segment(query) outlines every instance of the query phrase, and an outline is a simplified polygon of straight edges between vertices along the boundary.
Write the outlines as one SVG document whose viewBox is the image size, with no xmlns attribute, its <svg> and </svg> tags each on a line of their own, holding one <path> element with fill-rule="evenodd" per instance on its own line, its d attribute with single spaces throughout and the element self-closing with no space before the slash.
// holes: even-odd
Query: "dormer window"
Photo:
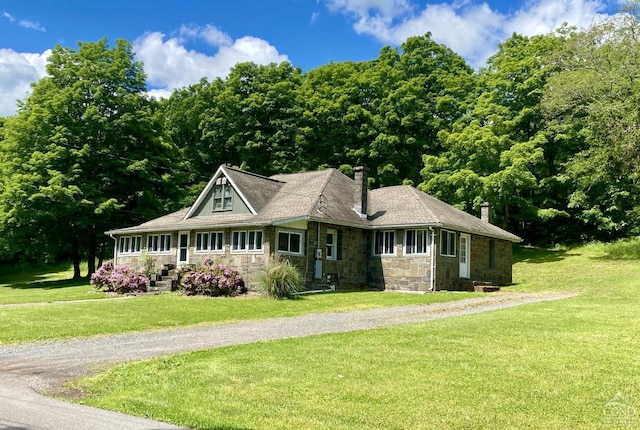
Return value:
<svg viewBox="0 0 640 430">
<path fill-rule="evenodd" d="M 228 184 L 226 177 L 221 177 L 217 179 L 213 189 L 213 211 L 223 211 L 232 210 L 233 206 L 233 190 L 230 184 Z"/>
</svg>

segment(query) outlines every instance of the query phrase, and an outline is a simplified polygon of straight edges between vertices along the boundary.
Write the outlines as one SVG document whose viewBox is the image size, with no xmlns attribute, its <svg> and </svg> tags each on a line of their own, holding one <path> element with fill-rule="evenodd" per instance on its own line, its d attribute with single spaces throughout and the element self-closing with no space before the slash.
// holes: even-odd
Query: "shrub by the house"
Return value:
<svg viewBox="0 0 640 430">
<path fill-rule="evenodd" d="M 294 297 L 296 293 L 304 290 L 304 277 L 298 268 L 291 264 L 289 260 L 280 256 L 279 254 L 272 254 L 267 261 L 263 270 L 260 274 L 258 281 L 260 289 L 271 298 L 281 299 Z"/>
<path fill-rule="evenodd" d="M 223 296 L 235 296 L 246 293 L 248 291 L 240 274 L 236 271 L 223 264 L 215 262 L 212 258 L 206 257 L 201 263 L 192 265 L 186 265 L 179 268 L 177 272 L 179 277 L 179 283 L 181 287 L 186 295 Z"/>
<path fill-rule="evenodd" d="M 105 292 L 122 293 L 145 292 L 149 283 L 148 278 L 143 274 L 125 265 L 121 266 L 116 266 L 110 261 L 103 264 L 95 273 L 91 275 L 90 284 L 94 285 L 95 288 Z"/>
</svg>

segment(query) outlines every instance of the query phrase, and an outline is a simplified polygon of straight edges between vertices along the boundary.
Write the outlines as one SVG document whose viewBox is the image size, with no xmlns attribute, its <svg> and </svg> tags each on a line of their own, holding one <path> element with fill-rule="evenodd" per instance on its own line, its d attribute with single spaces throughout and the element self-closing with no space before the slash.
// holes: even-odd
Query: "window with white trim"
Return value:
<svg viewBox="0 0 640 430">
<path fill-rule="evenodd" d="M 123 254 L 137 254 L 141 253 L 141 242 L 142 236 L 122 236 L 119 239 L 118 253 Z"/>
<path fill-rule="evenodd" d="M 230 184 L 228 184 L 226 177 L 221 177 L 217 179 L 213 189 L 213 211 L 227 211 L 233 209 L 233 190 Z"/>
<path fill-rule="evenodd" d="M 147 253 L 169 253 L 171 250 L 171 234 L 161 234 L 157 235 L 148 235 L 147 240 Z"/>
<path fill-rule="evenodd" d="M 374 255 L 396 255 L 395 243 L 396 245 L 395 231 L 391 230 L 385 231 L 374 231 Z"/>
<path fill-rule="evenodd" d="M 440 241 L 440 255 L 443 256 L 456 257 L 456 233 L 452 231 L 445 230 L 441 230 Z"/>
<path fill-rule="evenodd" d="M 279 230 L 277 233 L 277 241 L 276 248 L 278 252 L 283 254 L 304 255 L 304 231 L 284 230 Z"/>
<path fill-rule="evenodd" d="M 217 253 L 224 252 L 224 233 L 220 231 L 214 231 L 212 232 L 196 232 L 195 239 L 195 252 L 215 252 Z"/>
<path fill-rule="evenodd" d="M 337 260 L 338 237 L 338 233 L 336 229 L 327 229 L 326 238 L 326 260 Z"/>
<path fill-rule="evenodd" d="M 404 255 L 426 255 L 430 254 L 430 235 L 429 230 L 423 229 L 417 230 L 405 230 Z"/>
<path fill-rule="evenodd" d="M 232 236 L 231 251 L 236 253 L 249 252 L 258 252 L 263 250 L 263 232 L 260 230 L 252 230 L 248 231 L 233 231 Z"/>
</svg>

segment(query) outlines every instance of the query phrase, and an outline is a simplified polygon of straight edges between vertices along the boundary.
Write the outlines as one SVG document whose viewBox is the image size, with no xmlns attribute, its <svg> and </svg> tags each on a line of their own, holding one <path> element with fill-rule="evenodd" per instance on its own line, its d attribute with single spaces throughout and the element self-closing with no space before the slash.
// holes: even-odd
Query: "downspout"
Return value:
<svg viewBox="0 0 640 430">
<path fill-rule="evenodd" d="M 430 286 L 429 291 L 434 292 L 436 291 L 436 285 L 435 281 L 436 275 L 436 263 L 435 240 L 435 231 L 431 226 L 429 229 L 431 232 L 431 269 Z"/>
<path fill-rule="evenodd" d="M 113 235 L 113 234 L 108 235 L 114 240 L 114 253 L 113 251 L 114 256 L 113 258 L 114 262 L 114 266 L 118 265 L 117 264 L 117 240 Z"/>
</svg>

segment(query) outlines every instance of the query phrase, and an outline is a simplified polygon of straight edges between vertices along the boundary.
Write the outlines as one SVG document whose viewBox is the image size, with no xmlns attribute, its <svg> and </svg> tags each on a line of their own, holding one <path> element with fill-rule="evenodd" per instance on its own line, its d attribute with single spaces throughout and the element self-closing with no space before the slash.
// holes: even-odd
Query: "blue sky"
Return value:
<svg viewBox="0 0 640 430">
<path fill-rule="evenodd" d="M 487 57 L 495 53 L 498 44 L 514 32 L 529 35 L 550 32 L 564 22 L 583 27 L 597 19 L 614 13 L 620 8 L 619 0 L 439 0 L 152 0 L 59 0 L 0 0 L 0 117 L 13 114 L 16 108 L 15 100 L 24 98 L 33 82 L 44 76 L 46 60 L 52 48 L 57 44 L 76 49 L 78 41 L 96 41 L 106 36 L 111 43 L 121 37 L 132 42 L 138 59 L 144 62 L 151 94 L 158 97 L 167 96 L 173 90 L 207 78 L 225 76 L 233 65 L 241 61 L 261 63 L 288 61 L 306 71 L 330 62 L 370 60 L 376 58 L 383 45 L 399 46 L 408 37 L 431 32 L 435 40 L 446 45 L 462 56 L 475 68 L 482 66 Z"/>
</svg>

